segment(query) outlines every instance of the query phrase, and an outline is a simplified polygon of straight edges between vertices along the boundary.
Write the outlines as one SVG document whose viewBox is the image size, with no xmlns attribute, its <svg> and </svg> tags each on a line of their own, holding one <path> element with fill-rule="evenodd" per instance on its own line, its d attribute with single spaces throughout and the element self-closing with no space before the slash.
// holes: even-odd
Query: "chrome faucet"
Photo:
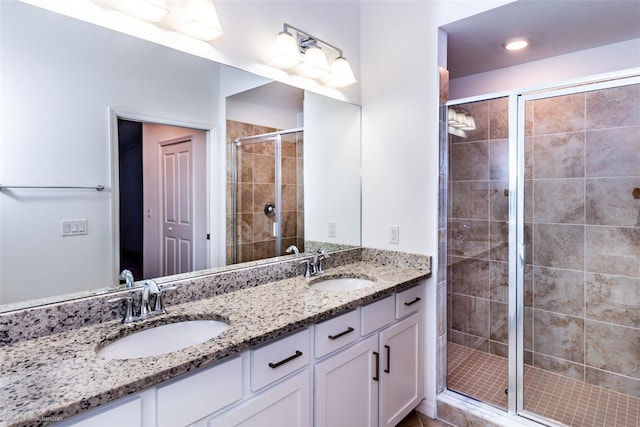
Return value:
<svg viewBox="0 0 640 427">
<path fill-rule="evenodd" d="M 148 317 L 151 313 L 150 305 L 149 300 L 149 295 L 152 294 L 158 296 L 160 292 L 157 285 L 155 281 L 151 280 L 146 280 L 143 285 L 142 295 L 141 299 L 140 312 L 139 318 L 144 319 Z"/>
<path fill-rule="evenodd" d="M 324 273 L 324 260 L 329 258 L 329 254 L 323 249 L 319 249 L 312 257 L 304 259 L 299 263 L 306 265 L 304 276 L 308 278 L 317 275 Z"/>
<path fill-rule="evenodd" d="M 296 257 L 300 257 L 300 253 L 298 248 L 294 245 L 290 245 L 286 250 L 285 252 L 287 253 L 291 253 L 294 252 Z"/>
<path fill-rule="evenodd" d="M 125 301 L 126 303 L 125 314 L 122 322 L 126 324 L 139 320 L 143 320 L 154 315 L 166 314 L 162 297 L 164 292 L 178 289 L 174 286 L 160 289 L 154 280 L 148 280 L 144 282 L 141 297 L 140 308 L 138 314 L 134 316 L 133 297 L 130 295 L 114 298 L 107 301 L 111 303 L 114 302 Z M 150 295 L 155 295 L 154 309 L 151 311 L 151 302 Z"/>
<path fill-rule="evenodd" d="M 132 288 L 133 286 L 134 281 L 134 277 L 131 271 L 127 269 L 125 269 L 120 273 L 119 278 L 120 280 L 124 280 L 125 282 L 125 287 L 128 288 Z"/>
</svg>

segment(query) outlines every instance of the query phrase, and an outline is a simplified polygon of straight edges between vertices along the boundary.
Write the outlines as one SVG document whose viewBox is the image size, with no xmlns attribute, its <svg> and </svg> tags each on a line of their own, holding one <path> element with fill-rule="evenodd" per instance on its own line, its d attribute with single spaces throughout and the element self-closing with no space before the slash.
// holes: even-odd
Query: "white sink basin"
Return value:
<svg viewBox="0 0 640 427">
<path fill-rule="evenodd" d="M 324 280 L 320 280 L 310 284 L 311 289 L 326 291 L 349 291 L 363 289 L 371 286 L 375 284 L 375 282 L 369 279 L 345 277 L 343 278 L 332 278 Z"/>
<path fill-rule="evenodd" d="M 143 330 L 121 338 L 111 343 L 97 351 L 98 356 L 107 359 L 129 359 L 156 356 L 180 350 L 199 344 L 217 336 L 229 328 L 228 324 L 222 321 L 206 320 L 192 320 L 163 325 Z"/>
</svg>

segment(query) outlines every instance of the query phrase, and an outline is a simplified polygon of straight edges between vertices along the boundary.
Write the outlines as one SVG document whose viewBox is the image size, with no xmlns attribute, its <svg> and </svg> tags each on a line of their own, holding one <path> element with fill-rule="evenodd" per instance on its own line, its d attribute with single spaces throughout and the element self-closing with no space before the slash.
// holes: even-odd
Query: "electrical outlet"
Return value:
<svg viewBox="0 0 640 427">
<path fill-rule="evenodd" d="M 394 244 L 399 244 L 399 226 L 395 225 L 393 225 L 389 227 L 389 243 Z"/>
<path fill-rule="evenodd" d="M 328 237 L 336 237 L 336 222 L 334 221 L 329 221 L 328 224 Z"/>
</svg>

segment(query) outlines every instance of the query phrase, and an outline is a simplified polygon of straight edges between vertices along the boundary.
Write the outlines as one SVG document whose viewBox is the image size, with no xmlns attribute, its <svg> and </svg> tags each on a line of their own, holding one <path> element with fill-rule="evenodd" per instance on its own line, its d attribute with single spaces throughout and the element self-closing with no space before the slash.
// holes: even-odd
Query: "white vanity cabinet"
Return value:
<svg viewBox="0 0 640 427">
<path fill-rule="evenodd" d="M 235 357 L 230 360 L 212 367 L 197 371 L 193 374 L 173 380 L 156 387 L 156 401 L 157 427 L 171 427 L 187 425 L 205 416 L 228 406 L 233 403 L 242 399 L 243 395 L 243 365 L 241 357 Z"/>
<path fill-rule="evenodd" d="M 315 368 L 315 426 L 320 427 L 349 426 L 376 426 L 378 417 L 378 387 L 376 379 L 376 354 L 378 347 L 377 335 L 365 339 L 317 364 Z"/>
<path fill-rule="evenodd" d="M 242 426 L 247 427 L 278 427 L 282 426 L 299 427 L 311 426 L 312 402 L 312 389 L 311 372 L 308 368 L 311 357 L 311 330 L 307 328 L 251 350 L 245 354 L 250 381 L 245 397 L 241 402 L 231 408 L 204 418 L 190 427 Z"/>
<path fill-rule="evenodd" d="M 396 323 L 379 333 L 380 368 L 379 399 L 381 427 L 393 427 L 407 415 L 423 399 L 423 373 L 421 313 L 417 313 Z"/>
<path fill-rule="evenodd" d="M 424 282 L 416 286 L 301 330 L 194 372 L 160 384 L 142 392 L 118 400 L 59 423 L 57 427 L 75 427 L 124 426 L 139 427 L 296 426 L 304 427 L 311 426 L 394 426 L 420 403 L 423 396 L 423 340 L 422 335 Z"/>
<path fill-rule="evenodd" d="M 142 400 L 141 396 L 135 395 L 87 412 L 87 413 L 76 416 L 69 420 L 57 424 L 58 427 L 110 427 L 114 426 L 131 427 L 143 427 L 142 406 Z"/>
<path fill-rule="evenodd" d="M 224 413 L 208 420 L 207 427 L 280 427 L 284 426 L 297 427 L 305 427 L 311 425 L 311 415 L 312 411 L 311 402 L 311 375 L 309 370 L 304 370 L 291 378 L 264 391 Z"/>
<path fill-rule="evenodd" d="M 423 397 L 423 379 L 422 316 L 424 284 L 417 286 L 360 308 L 360 322 L 363 339 L 317 363 L 315 367 L 315 423 L 316 427 L 351 426 L 394 426 L 419 404 Z M 316 324 L 316 334 L 319 328 Z"/>
</svg>

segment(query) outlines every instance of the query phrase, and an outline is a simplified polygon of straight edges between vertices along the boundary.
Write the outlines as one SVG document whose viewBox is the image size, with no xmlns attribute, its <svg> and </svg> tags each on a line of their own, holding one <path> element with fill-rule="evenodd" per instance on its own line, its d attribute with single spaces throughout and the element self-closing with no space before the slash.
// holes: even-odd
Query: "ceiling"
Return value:
<svg viewBox="0 0 640 427">
<path fill-rule="evenodd" d="M 550 57 L 632 39 L 640 38 L 640 0 L 520 0 L 440 27 L 448 34 L 447 64 L 451 78 L 457 78 Z M 523 37 L 533 40 L 527 49 L 519 52 L 508 52 L 500 45 L 506 40 L 515 37 Z M 640 66 L 640 50 L 637 60 Z"/>
</svg>

